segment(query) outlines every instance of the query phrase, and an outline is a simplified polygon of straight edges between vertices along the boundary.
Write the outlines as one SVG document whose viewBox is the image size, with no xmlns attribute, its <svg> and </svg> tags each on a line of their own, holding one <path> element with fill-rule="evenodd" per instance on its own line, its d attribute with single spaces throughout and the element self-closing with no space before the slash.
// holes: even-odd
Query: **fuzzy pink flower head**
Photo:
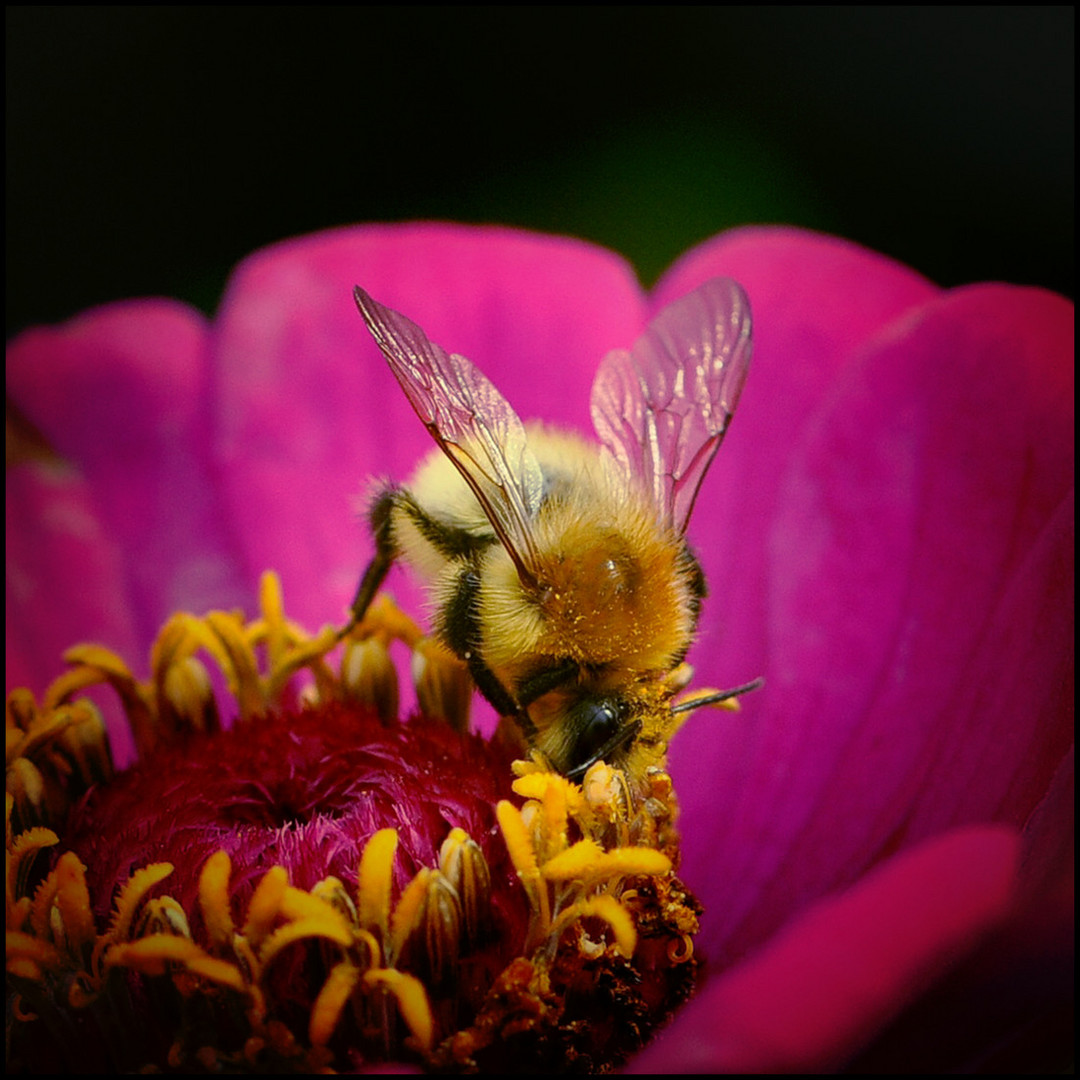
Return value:
<svg viewBox="0 0 1080 1080">
<path fill-rule="evenodd" d="M 682 807 L 683 876 L 705 905 L 699 944 L 710 964 L 709 984 L 633 1066 L 644 1071 L 1060 1068 L 1071 1024 L 1073 583 L 1073 304 L 1038 289 L 988 283 L 943 291 L 905 267 L 841 240 L 785 228 L 749 228 L 722 235 L 686 254 L 647 295 L 619 256 L 577 241 L 500 229 L 428 224 L 343 228 L 258 251 L 237 269 L 215 319 L 159 299 L 120 303 L 22 334 L 8 346 L 8 397 L 56 453 L 8 470 L 8 683 L 42 690 L 73 641 L 96 639 L 128 657 L 144 656 L 159 626 L 175 609 L 252 608 L 261 570 L 278 569 L 293 618 L 310 627 L 341 619 L 372 547 L 359 516 L 366 477 L 407 478 L 431 443 L 357 316 L 350 293 L 355 283 L 484 371 L 521 415 L 589 433 L 588 392 L 600 357 L 632 343 L 658 309 L 716 275 L 737 279 L 751 300 L 755 339 L 754 364 L 730 432 L 697 500 L 688 535 L 710 588 L 691 655 L 698 685 L 728 686 L 762 674 L 767 684 L 734 715 L 695 715 L 674 740 L 669 761 Z M 388 586 L 419 617 L 420 597 L 395 570 Z"/>
</svg>

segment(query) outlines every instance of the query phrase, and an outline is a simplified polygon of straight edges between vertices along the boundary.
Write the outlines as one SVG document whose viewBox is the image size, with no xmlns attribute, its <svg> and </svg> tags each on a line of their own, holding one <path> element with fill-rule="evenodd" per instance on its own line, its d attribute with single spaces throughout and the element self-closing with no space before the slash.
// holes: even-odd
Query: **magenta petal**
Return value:
<svg viewBox="0 0 1080 1080">
<path fill-rule="evenodd" d="M 855 879 L 885 854 L 956 824 L 997 819 L 1020 825 L 1040 797 L 1071 740 L 1066 698 L 1071 663 L 1072 305 L 1043 292 L 983 285 L 944 296 L 890 332 L 854 366 L 812 426 L 793 462 L 767 544 L 769 563 L 769 652 L 766 689 L 727 725 L 739 738 L 712 737 L 700 721 L 675 746 L 676 755 L 690 754 L 696 772 L 676 775 L 688 820 L 712 824 L 686 833 L 684 873 L 710 907 L 704 938 L 712 956 L 725 962 L 768 937 L 802 903 Z"/>
<path fill-rule="evenodd" d="M 6 481 L 7 678 L 9 686 L 27 686 L 39 692 L 60 672 L 60 654 L 77 641 L 107 639 L 118 649 L 134 648 L 135 638 L 132 615 L 125 598 L 119 551 L 95 515 L 85 482 L 66 464 L 37 461 L 8 470 Z"/>
<path fill-rule="evenodd" d="M 785 227 L 755 227 L 730 231 L 688 253 L 662 278 L 653 295 L 654 308 L 667 303 L 713 276 L 731 276 L 741 283 L 750 298 L 754 328 L 754 355 L 747 384 L 728 435 L 697 502 L 689 534 L 704 568 L 711 593 L 704 610 L 700 641 L 690 658 L 707 682 L 730 685 L 762 674 L 765 657 L 765 597 L 768 580 L 766 537 L 778 507 L 780 487 L 793 448 L 826 395 L 861 345 L 908 309 L 933 297 L 939 290 L 912 270 L 883 256 L 837 238 Z"/>
<path fill-rule="evenodd" d="M 631 343 L 644 323 L 644 299 L 629 267 L 614 254 L 579 242 L 500 229 L 439 225 L 361 226 L 289 242 L 253 256 L 236 272 L 222 311 L 216 348 L 220 366 L 221 452 L 235 515 L 254 526 L 244 530 L 251 573 L 268 566 L 281 571 L 291 614 L 311 626 L 341 617 L 372 549 L 365 525 L 358 519 L 371 477 L 405 480 L 434 445 L 397 386 L 354 305 L 351 289 L 359 283 L 377 300 L 418 322 L 433 341 L 476 362 L 526 420 L 535 416 L 588 428 L 588 393 L 598 360 L 608 348 Z M 403 580 L 395 575 L 389 586 L 400 595 Z"/>
<path fill-rule="evenodd" d="M 921 1073 L 1044 1074 L 1066 1072 L 1072 1064 L 1072 1037 L 1075 1024 L 1075 794 L 1073 754 L 1070 749 L 1051 783 L 1049 791 L 1025 826 L 1018 886 L 1007 919 L 979 948 L 875 1037 L 871 1045 L 847 1066 L 850 1073 Z"/>
<path fill-rule="evenodd" d="M 785 929 L 760 952 L 710 985 L 632 1065 L 632 1072 L 811 1072 L 840 1067 L 911 1000 L 945 972 L 1006 916 L 1012 898 L 1020 846 L 1018 834 L 1004 827 L 980 827 L 955 831 L 895 858 L 847 892 L 821 903 Z"/>
<path fill-rule="evenodd" d="M 30 329 L 10 344 L 7 355 L 8 391 L 19 407 L 85 480 L 87 505 L 114 552 L 113 560 L 122 578 L 109 582 L 130 614 L 137 647 L 128 656 L 144 656 L 162 621 L 177 608 L 227 607 L 241 599 L 229 530 L 214 494 L 214 474 L 207 455 L 209 439 L 204 319 L 192 310 L 168 301 L 136 301 L 93 310 L 59 327 Z M 64 569 L 57 566 L 39 586 L 38 601 L 61 609 L 70 602 L 70 589 L 60 588 Z M 107 621 L 92 635 L 107 644 L 128 648 L 130 643 L 109 641 Z M 66 644 L 88 631 L 72 626 Z"/>
</svg>

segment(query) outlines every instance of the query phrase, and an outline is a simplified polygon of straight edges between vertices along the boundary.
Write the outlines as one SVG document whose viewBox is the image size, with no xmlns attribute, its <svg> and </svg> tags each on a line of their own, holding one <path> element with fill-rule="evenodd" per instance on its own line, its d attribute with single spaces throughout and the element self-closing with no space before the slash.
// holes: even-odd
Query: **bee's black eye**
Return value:
<svg viewBox="0 0 1080 1080">
<path fill-rule="evenodd" d="M 601 759 L 611 762 L 612 755 L 634 739 L 641 730 L 641 721 L 628 719 L 626 703 L 617 698 L 602 697 L 582 699 L 571 709 L 569 719 L 571 727 L 577 734 L 566 763 L 564 774 L 568 779 L 579 781 L 593 764 Z"/>
<path fill-rule="evenodd" d="M 614 702 L 607 699 L 584 701 L 581 707 L 583 715 L 574 752 L 574 765 L 590 764 L 603 754 L 605 750 L 615 739 L 619 731 L 620 723 L 620 711 Z"/>
</svg>

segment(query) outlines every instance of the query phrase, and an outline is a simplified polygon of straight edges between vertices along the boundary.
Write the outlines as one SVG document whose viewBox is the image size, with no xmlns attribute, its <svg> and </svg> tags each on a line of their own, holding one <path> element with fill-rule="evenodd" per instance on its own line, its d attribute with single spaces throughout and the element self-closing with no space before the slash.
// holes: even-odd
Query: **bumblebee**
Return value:
<svg viewBox="0 0 1080 1080">
<path fill-rule="evenodd" d="M 703 479 L 729 425 L 747 374 L 752 350 L 750 305 L 739 284 L 717 277 L 662 310 L 630 350 L 616 350 L 603 358 L 592 389 L 591 411 L 599 445 L 572 433 L 524 424 L 493 384 L 466 358 L 445 352 L 411 321 L 355 288 L 359 310 L 411 405 L 437 444 L 408 485 L 385 483 L 377 491 L 368 512 L 376 549 L 352 604 L 350 626 L 361 621 L 391 565 L 401 559 L 424 579 L 435 610 L 435 633 L 466 665 L 480 692 L 544 762 L 575 781 L 601 759 L 640 781 L 650 766 L 663 764 L 669 740 L 691 708 L 728 700 L 759 683 L 674 702 L 692 674 L 686 662 L 706 590 L 703 573 L 684 536 Z"/>
</svg>

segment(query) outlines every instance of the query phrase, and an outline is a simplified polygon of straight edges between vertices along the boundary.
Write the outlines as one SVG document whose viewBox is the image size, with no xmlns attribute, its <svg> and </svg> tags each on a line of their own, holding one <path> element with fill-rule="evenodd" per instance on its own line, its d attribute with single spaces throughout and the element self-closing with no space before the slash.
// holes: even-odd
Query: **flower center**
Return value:
<svg viewBox="0 0 1080 1080">
<path fill-rule="evenodd" d="M 19 995 L 12 1062 L 26 1068 L 199 1068 L 316 1070 L 399 1060 L 445 1069 L 507 1071 L 526 1059 L 540 1067 L 609 1070 L 630 1055 L 692 990 L 698 907 L 671 870 L 677 855 L 673 797 L 666 774 L 654 769 L 647 798 L 634 797 L 621 773 L 599 762 L 577 785 L 531 761 L 511 764 L 508 751 L 447 723 L 418 717 L 405 725 L 386 715 L 397 696 L 374 638 L 350 644 L 335 676 L 324 659 L 337 640 L 332 632 L 307 640 L 286 627 L 272 579 L 264 589 L 263 618 L 245 625 L 218 614 L 170 619 L 155 649 L 151 682 L 137 683 L 119 659 L 86 646 L 67 654 L 77 665 L 37 703 L 22 691 L 9 698 L 9 862 L 8 973 Z M 72 693 L 92 680 L 90 670 L 118 690 L 143 752 L 135 767 L 110 777 L 98 716 Z M 459 709 L 458 671 L 415 638 L 421 700 Z M 230 731 L 211 730 L 223 706 L 212 698 L 189 645 L 211 641 L 242 715 Z M 314 703 L 292 705 L 286 676 L 306 665 L 315 675 Z M 47 1035 L 75 1025 L 86 1045 Z M 47 865 L 33 855 L 50 845 L 60 853 Z"/>
</svg>

